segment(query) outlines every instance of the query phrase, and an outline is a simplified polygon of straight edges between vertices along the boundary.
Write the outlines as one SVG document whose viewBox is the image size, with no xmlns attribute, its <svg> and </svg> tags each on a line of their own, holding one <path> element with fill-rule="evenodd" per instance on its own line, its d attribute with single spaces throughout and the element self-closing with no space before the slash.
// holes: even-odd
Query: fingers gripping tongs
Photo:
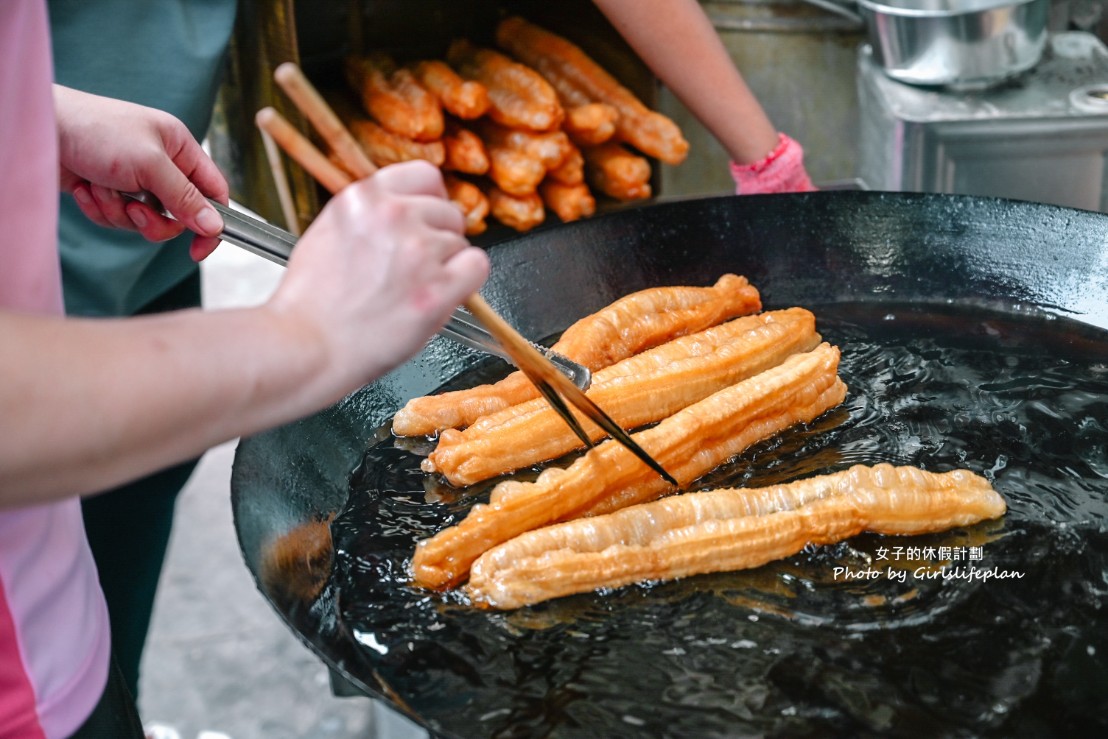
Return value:
<svg viewBox="0 0 1108 739">
<path fill-rule="evenodd" d="M 591 371 L 586 367 L 523 338 L 477 294 L 464 303 L 468 310 L 457 309 L 439 333 L 466 346 L 504 358 L 523 371 L 584 444 L 591 448 L 595 444 L 568 407 L 567 401 L 671 484 L 678 487 L 678 482 L 583 392 L 591 384 Z M 281 265 L 286 265 L 297 240 L 291 233 L 214 201 L 210 201 L 223 218 L 224 226 L 221 238 L 253 253 Z M 162 213 L 167 212 L 150 193 L 125 193 L 126 196 L 144 203 Z"/>
</svg>

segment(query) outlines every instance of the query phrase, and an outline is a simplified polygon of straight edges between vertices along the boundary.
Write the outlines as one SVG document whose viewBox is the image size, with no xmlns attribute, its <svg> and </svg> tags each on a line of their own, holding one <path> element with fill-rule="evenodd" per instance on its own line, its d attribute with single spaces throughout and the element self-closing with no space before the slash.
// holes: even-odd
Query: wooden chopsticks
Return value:
<svg viewBox="0 0 1108 739">
<path fill-rule="evenodd" d="M 300 165 L 327 190 L 334 195 L 352 182 L 352 178 L 334 164 L 308 139 L 272 107 L 266 107 L 259 111 L 255 116 L 256 125 L 271 136 L 281 149 Z"/>
<path fill-rule="evenodd" d="M 624 430 L 509 324 L 478 294 L 473 294 L 463 304 L 502 346 L 514 363 L 530 380 L 588 448 L 594 444 L 566 403 L 571 404 L 675 487 L 680 484 Z M 294 63 L 286 61 L 275 70 L 274 79 L 327 144 L 346 170 L 362 178 L 372 176 L 377 170 L 331 108 Z M 257 113 L 256 122 L 291 157 L 333 194 L 352 182 L 351 178 L 331 161 L 271 107 Z"/>
<path fill-rule="evenodd" d="M 291 62 L 285 62 L 277 67 L 274 73 L 274 79 L 296 106 L 307 118 L 346 169 L 358 179 L 371 176 L 378 170 L 335 113 L 305 76 L 299 66 Z"/>
<path fill-rule="evenodd" d="M 265 129 L 260 129 L 264 150 L 275 184 L 279 203 L 289 232 L 296 236 L 301 234 L 300 224 L 281 154 L 276 143 L 271 135 Z"/>
</svg>

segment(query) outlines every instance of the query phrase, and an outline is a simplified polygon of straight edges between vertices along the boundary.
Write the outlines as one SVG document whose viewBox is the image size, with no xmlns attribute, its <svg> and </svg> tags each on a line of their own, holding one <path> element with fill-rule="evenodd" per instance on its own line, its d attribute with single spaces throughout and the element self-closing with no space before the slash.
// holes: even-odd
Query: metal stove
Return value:
<svg viewBox="0 0 1108 739">
<path fill-rule="evenodd" d="M 919 87 L 896 82 L 883 73 L 867 45 L 860 48 L 858 63 L 860 129 L 859 176 L 869 189 L 953 193 L 1004 197 L 1108 212 L 1108 49 L 1093 33 L 1067 32 L 1051 36 L 1041 62 L 1032 70 L 992 88 L 972 91 Z"/>
</svg>

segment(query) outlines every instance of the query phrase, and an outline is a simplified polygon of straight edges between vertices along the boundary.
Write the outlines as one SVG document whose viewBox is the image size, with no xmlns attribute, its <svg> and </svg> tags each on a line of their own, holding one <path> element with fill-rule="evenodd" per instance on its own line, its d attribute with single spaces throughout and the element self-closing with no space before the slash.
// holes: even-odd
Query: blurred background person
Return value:
<svg viewBox="0 0 1108 739">
<path fill-rule="evenodd" d="M 738 194 L 801 192 L 815 190 L 804 166 L 803 150 L 800 144 L 785 133 L 778 131 L 740 73 L 704 11 L 696 0 L 594 0 L 595 4 L 647 65 L 719 142 L 731 157 L 730 170 Z"/>
</svg>

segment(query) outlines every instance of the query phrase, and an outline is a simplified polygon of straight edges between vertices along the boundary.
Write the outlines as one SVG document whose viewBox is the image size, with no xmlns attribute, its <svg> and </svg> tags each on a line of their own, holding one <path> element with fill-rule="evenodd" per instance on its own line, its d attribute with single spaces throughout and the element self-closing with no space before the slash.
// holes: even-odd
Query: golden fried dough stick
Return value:
<svg viewBox="0 0 1108 739">
<path fill-rule="evenodd" d="M 560 91 L 576 88 L 593 102 L 601 102 L 614 106 L 619 114 L 616 124 L 618 138 L 644 153 L 670 164 L 679 164 L 686 158 L 689 146 L 677 125 L 668 117 L 650 110 L 632 93 L 591 59 L 578 47 L 567 40 L 517 17 L 510 17 L 500 22 L 496 34 L 497 44 L 522 62 L 537 70 Z"/>
<path fill-rule="evenodd" d="M 650 580 L 667 580 L 705 573 L 752 568 L 796 553 L 809 544 L 832 544 L 866 531 L 881 534 L 914 534 L 933 533 L 998 517 L 1006 512 L 1006 503 L 984 478 L 964 469 L 938 474 L 914 468 L 881 464 L 871 467 L 859 465 L 844 471 L 761 489 L 725 489 L 680 495 L 624 509 L 609 515 L 567 522 L 525 533 L 485 553 L 473 565 L 467 590 L 473 601 L 500 609 L 515 608 L 570 594 Z"/>
<path fill-rule="evenodd" d="M 541 197 L 535 192 L 522 195 L 509 194 L 493 184 L 486 191 L 490 208 L 490 214 L 500 222 L 520 232 L 525 232 L 541 224 L 545 219 L 545 210 Z"/>
<path fill-rule="evenodd" d="M 610 142 L 597 146 L 583 149 L 587 178 L 594 188 L 617 200 L 626 201 L 648 198 L 651 194 L 651 168 L 649 162 L 643 157 L 636 155 L 624 146 L 615 142 Z"/>
<path fill-rule="evenodd" d="M 552 211 L 564 222 L 569 222 L 593 215 L 596 210 L 596 201 L 587 185 L 583 183 L 575 184 L 565 184 L 553 179 L 548 178 L 539 185 L 539 192 L 547 208 Z"/>
<path fill-rule="evenodd" d="M 489 200 L 477 185 L 449 174 L 444 174 L 444 182 L 447 189 L 449 199 L 459 207 L 465 216 L 465 235 L 477 235 L 482 233 L 488 228 L 485 220 L 489 213 Z"/>
<path fill-rule="evenodd" d="M 444 110 L 460 118 L 468 120 L 475 119 L 486 113 L 489 107 L 489 99 L 488 92 L 484 85 L 475 81 L 465 80 L 444 62 L 436 59 L 417 62 L 412 68 L 413 74 L 422 85 L 437 97 Z"/>
<path fill-rule="evenodd" d="M 527 153 L 515 148 L 484 142 L 489 160 L 488 177 L 505 193 L 516 196 L 525 197 L 535 195 L 538 186 L 546 174 L 546 169 L 539 160 Z"/>
<path fill-rule="evenodd" d="M 477 130 L 489 147 L 507 148 L 522 152 L 537 160 L 548 170 L 558 167 L 573 150 L 573 145 L 566 133 L 560 130 L 539 132 L 510 128 L 486 121 L 477 124 Z"/>
<path fill-rule="evenodd" d="M 436 97 L 419 83 L 410 69 L 397 67 L 387 55 L 378 53 L 367 56 L 351 56 L 346 59 L 346 71 L 349 84 L 360 95 L 365 111 L 387 130 L 393 133 L 416 141 L 425 142 L 438 140 L 443 135 L 444 123 L 441 105 Z"/>
<path fill-rule="evenodd" d="M 488 121 L 478 124 L 477 129 L 484 143 L 490 159 L 489 176 L 506 193 L 517 196 L 528 196 L 534 193 L 549 169 L 556 168 L 572 153 L 573 145 L 563 131 L 537 132 L 508 128 Z"/>
<path fill-rule="evenodd" d="M 568 134 L 575 144 L 582 146 L 594 146 L 607 142 L 615 133 L 619 114 L 615 107 L 604 103 L 589 103 L 567 108 L 565 120 L 562 125 L 563 130 Z"/>
<path fill-rule="evenodd" d="M 584 158 L 580 149 L 573 145 L 570 152 L 562 163 L 556 167 L 547 171 L 547 178 L 565 185 L 579 185 L 585 183 L 584 168 Z"/>
<path fill-rule="evenodd" d="M 487 550 L 526 531 L 579 516 L 609 499 L 618 498 L 622 507 L 651 500 L 673 491 L 672 487 L 617 442 L 608 440 L 590 450 L 565 469 L 548 468 L 532 483 L 505 481 L 495 487 L 488 505 L 477 504 L 461 522 L 418 544 L 413 561 L 414 585 L 442 589 L 464 581 L 474 560 Z M 811 352 L 792 355 L 780 365 L 719 391 L 634 435 L 634 440 L 675 477 L 683 487 L 753 444 L 798 423 L 808 422 L 842 401 L 847 389 L 837 375 L 839 350 L 824 343 Z"/>
<path fill-rule="evenodd" d="M 544 73 L 544 78 L 551 84 L 558 96 L 559 100 L 566 111 L 572 108 L 593 104 L 594 100 L 590 98 L 588 94 L 565 77 L 557 74 L 547 77 Z"/>
<path fill-rule="evenodd" d="M 595 373 L 587 395 L 624 428 L 631 429 L 656 422 L 730 385 L 778 365 L 791 354 L 810 351 L 820 343 L 813 314 L 801 307 L 743 317 L 671 341 L 623 360 Z M 584 446 L 543 398 L 537 398 L 480 418 L 465 430 L 444 429 L 437 446 L 422 465 L 424 472 L 441 472 L 452 485 L 463 486 L 555 458 Z M 581 424 L 593 441 L 605 437 L 604 432 L 585 418 Z"/>
<path fill-rule="evenodd" d="M 756 312 L 761 309 L 760 295 L 744 276 L 724 273 L 711 287 L 671 287 L 649 288 L 627 295 L 589 317 L 579 320 L 567 329 L 553 348 L 560 353 L 597 370 L 644 350 L 678 337 L 737 316 Z"/>
<path fill-rule="evenodd" d="M 553 348 L 557 352 L 596 371 L 639 352 L 737 316 L 753 313 L 761 309 L 760 295 L 745 277 L 726 273 L 711 287 L 662 287 L 645 289 L 623 297 L 597 312 L 579 320 L 567 329 Z M 497 383 L 412 399 L 394 417 L 393 432 L 401 436 L 428 435 L 444 429 L 468 426 L 481 416 L 539 396 L 533 384 L 520 372 L 515 372 Z"/>
<path fill-rule="evenodd" d="M 355 138 L 373 162 L 380 167 L 399 162 L 422 159 L 441 167 L 445 160 L 445 149 L 442 141 L 419 142 L 390 132 L 370 120 L 364 119 L 348 120 L 347 124 Z"/>
<path fill-rule="evenodd" d="M 399 162 L 420 159 L 429 161 L 437 166 L 442 166 L 445 159 L 445 151 L 442 141 L 420 142 L 390 132 L 368 118 L 353 99 L 346 95 L 330 94 L 324 96 L 340 119 L 346 126 L 374 164 L 380 167 Z"/>
<path fill-rule="evenodd" d="M 445 159 L 442 165 L 444 169 L 474 175 L 482 175 L 488 172 L 490 164 L 488 154 L 480 137 L 474 132 L 460 125 L 454 121 L 448 121 L 442 141 L 444 147 Z"/>
<path fill-rule="evenodd" d="M 554 130 L 562 121 L 564 113 L 555 91 L 543 77 L 535 71 L 492 49 L 480 48 L 465 40 L 457 40 L 450 45 L 446 58 L 462 77 L 482 83 L 488 91 L 490 105 L 487 114 L 491 119 L 506 126 L 541 131 Z"/>
</svg>

